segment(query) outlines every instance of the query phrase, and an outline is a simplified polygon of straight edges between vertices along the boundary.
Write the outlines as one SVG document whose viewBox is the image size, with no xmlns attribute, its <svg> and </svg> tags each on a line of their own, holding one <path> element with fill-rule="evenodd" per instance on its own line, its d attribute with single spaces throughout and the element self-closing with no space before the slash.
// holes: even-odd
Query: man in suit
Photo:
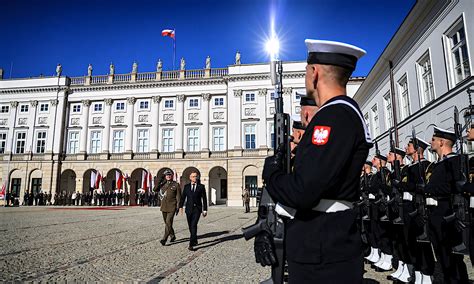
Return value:
<svg viewBox="0 0 474 284">
<path fill-rule="evenodd" d="M 182 215 L 183 210 L 182 208 L 186 199 L 186 206 L 185 213 L 186 211 L 188 225 L 191 236 L 190 237 L 190 243 L 188 249 L 194 252 L 194 246 L 198 245 L 197 238 L 197 226 L 201 213 L 205 218 L 207 215 L 207 202 L 206 191 L 204 186 L 198 182 L 198 173 L 193 171 L 190 175 L 191 183 L 185 185 L 182 198 L 179 207 Z"/>
</svg>

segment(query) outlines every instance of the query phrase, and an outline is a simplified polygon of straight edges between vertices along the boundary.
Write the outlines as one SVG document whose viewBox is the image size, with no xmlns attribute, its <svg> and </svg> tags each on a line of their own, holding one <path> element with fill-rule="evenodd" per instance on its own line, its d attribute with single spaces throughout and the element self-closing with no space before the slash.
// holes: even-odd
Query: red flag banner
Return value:
<svg viewBox="0 0 474 284">
<path fill-rule="evenodd" d="M 168 29 L 164 29 L 163 31 L 162 29 L 162 36 L 167 36 L 172 38 L 175 39 L 175 30 Z"/>
</svg>

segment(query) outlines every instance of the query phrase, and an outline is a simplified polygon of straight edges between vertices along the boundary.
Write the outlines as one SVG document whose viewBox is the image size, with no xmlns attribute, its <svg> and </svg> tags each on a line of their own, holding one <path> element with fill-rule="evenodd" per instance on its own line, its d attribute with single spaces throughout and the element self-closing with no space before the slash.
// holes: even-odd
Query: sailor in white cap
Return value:
<svg viewBox="0 0 474 284">
<path fill-rule="evenodd" d="M 462 243 L 462 230 L 456 227 L 457 222 L 446 222 L 443 217 L 448 216 L 453 214 L 451 200 L 452 194 L 457 193 L 456 183 L 461 180 L 460 155 L 453 153 L 453 146 L 457 139 L 455 132 L 437 127 L 435 127 L 431 143 L 431 147 L 438 157 L 438 161 L 434 164 L 431 176 L 423 192 L 427 195 L 426 203 L 430 207 L 428 220 L 429 224 L 428 229 L 431 242 L 438 261 L 442 269 L 444 278 L 442 283 L 468 283 L 467 269 L 463 259 L 463 255 L 452 253 L 452 249 Z"/>
<path fill-rule="evenodd" d="M 293 172 L 289 174 L 279 167 L 279 154 L 265 159 L 263 175 L 268 191 L 275 201 L 297 209 L 295 218 L 287 221 L 286 250 L 290 283 L 361 283 L 363 272 L 362 246 L 360 232 L 356 223 L 356 213 L 352 204 L 359 199 L 360 194 L 359 181 L 360 171 L 372 146 L 372 141 L 357 103 L 346 95 L 346 85 L 356 65 L 357 60 L 366 53 L 363 49 L 344 43 L 318 40 L 305 40 L 308 52 L 305 83 L 308 97 L 313 99 L 320 108 L 308 124 L 299 144 Z"/>
</svg>

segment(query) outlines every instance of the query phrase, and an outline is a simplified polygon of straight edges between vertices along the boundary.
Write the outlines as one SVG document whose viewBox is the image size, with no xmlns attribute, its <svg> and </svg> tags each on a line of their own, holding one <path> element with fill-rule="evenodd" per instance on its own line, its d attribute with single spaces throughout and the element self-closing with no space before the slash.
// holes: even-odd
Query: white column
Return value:
<svg viewBox="0 0 474 284">
<path fill-rule="evenodd" d="M 113 102 L 113 100 L 111 99 L 105 99 L 105 104 L 104 119 L 104 129 L 102 143 L 102 152 L 107 154 L 109 153 L 110 141 L 110 136 L 111 116 L 111 110 Z"/>
<path fill-rule="evenodd" d="M 14 144 L 16 139 L 14 129 L 16 122 L 18 109 L 18 101 L 14 101 L 10 102 L 11 109 L 9 113 L 8 124 L 8 129 L 6 146 L 5 153 L 9 153 L 11 154 L 15 152 L 15 146 Z"/>
<path fill-rule="evenodd" d="M 90 100 L 84 100 L 82 101 L 83 107 L 83 114 L 81 122 L 81 127 L 82 129 L 80 138 L 79 153 L 85 155 L 87 152 L 86 148 L 87 146 L 88 130 L 89 118 L 90 104 L 91 104 Z"/>
<path fill-rule="evenodd" d="M 260 114 L 265 114 L 265 113 L 267 94 L 268 92 L 266 88 L 262 88 L 264 89 L 259 89 L 257 101 L 256 111 L 257 115 L 260 119 L 257 123 L 256 126 L 256 137 L 257 141 L 256 147 L 259 148 L 267 148 L 266 143 L 267 128 L 266 125 L 266 118 Z"/>
<path fill-rule="evenodd" d="M 242 89 L 233 89 L 233 96 L 228 96 L 227 106 L 228 124 L 226 137 L 227 141 L 227 148 L 230 152 L 229 151 L 229 155 L 237 156 L 241 156 L 242 154 L 242 103 L 241 99 L 242 95 Z M 232 107 L 232 111 L 229 111 L 231 107 Z"/>
<path fill-rule="evenodd" d="M 126 119 L 127 126 L 125 134 L 125 152 L 127 153 L 131 153 L 133 152 L 132 147 L 133 143 L 133 139 L 134 119 L 134 105 L 136 101 L 136 98 L 132 97 L 128 97 L 130 98 L 127 98 L 127 103 L 128 105 Z"/>
<path fill-rule="evenodd" d="M 176 121 L 177 125 L 176 129 L 176 133 L 175 138 L 176 136 L 175 151 L 178 152 L 183 152 L 184 150 L 183 146 L 183 142 L 184 120 L 184 109 L 185 95 L 178 95 L 177 98 L 177 106 L 175 114 L 177 115 Z"/>
<path fill-rule="evenodd" d="M 161 97 L 159 96 L 154 96 L 152 97 L 151 118 L 151 122 L 152 126 L 150 132 L 150 149 L 152 153 L 154 153 L 158 152 L 158 148 L 159 126 L 159 113 Z"/>
<path fill-rule="evenodd" d="M 30 101 L 30 111 L 28 116 L 28 120 L 27 124 L 29 127 L 27 134 L 27 139 L 25 147 L 25 153 L 30 154 L 35 152 L 35 141 L 34 143 L 35 138 L 35 134 L 34 129 L 36 124 L 35 119 L 35 114 L 37 114 L 38 110 L 37 111 L 38 102 L 37 100 L 34 100 Z"/>
<path fill-rule="evenodd" d="M 203 99 L 203 103 L 202 104 L 203 110 L 202 115 L 203 113 L 202 124 L 203 122 L 201 139 L 202 143 L 202 151 L 207 152 L 209 152 L 209 126 L 210 128 L 209 121 L 209 112 L 210 114 L 209 107 L 209 103 L 211 98 L 211 94 L 207 93 L 202 95 Z"/>
</svg>

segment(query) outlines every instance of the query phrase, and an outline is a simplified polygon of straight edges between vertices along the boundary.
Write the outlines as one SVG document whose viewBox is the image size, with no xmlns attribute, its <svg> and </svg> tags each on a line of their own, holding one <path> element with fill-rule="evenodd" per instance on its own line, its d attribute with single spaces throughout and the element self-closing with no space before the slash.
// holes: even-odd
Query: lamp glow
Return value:
<svg viewBox="0 0 474 284">
<path fill-rule="evenodd" d="M 278 38 L 277 38 L 274 36 L 266 42 L 266 49 L 267 51 L 270 55 L 272 60 L 277 59 L 279 51 L 279 47 L 280 47 Z"/>
</svg>

